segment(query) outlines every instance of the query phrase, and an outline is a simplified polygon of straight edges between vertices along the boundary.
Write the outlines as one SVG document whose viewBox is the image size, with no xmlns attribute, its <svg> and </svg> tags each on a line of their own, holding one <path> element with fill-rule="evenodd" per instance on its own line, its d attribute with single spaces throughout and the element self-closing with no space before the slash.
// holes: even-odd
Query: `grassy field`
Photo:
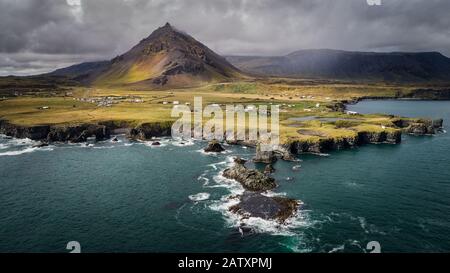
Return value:
<svg viewBox="0 0 450 273">
<path fill-rule="evenodd" d="M 193 105 L 195 97 L 201 97 L 204 105 L 217 104 L 223 105 L 228 104 L 241 105 L 275 104 L 280 105 L 281 139 L 287 141 L 294 139 L 302 139 L 339 138 L 350 136 L 361 130 L 377 131 L 382 130 L 391 130 L 392 124 L 389 117 L 378 115 L 359 115 L 355 118 L 340 112 L 334 112 L 328 107 L 339 100 L 346 100 L 366 96 L 378 96 L 393 97 L 400 92 L 410 92 L 414 87 L 406 86 L 369 85 L 342 83 L 295 82 L 290 80 L 273 80 L 266 80 L 215 84 L 196 88 L 153 91 L 99 88 L 57 86 L 50 91 L 41 90 L 36 93 L 25 93 L 18 96 L 10 96 L 3 98 L 0 102 L 0 119 L 5 119 L 13 123 L 26 126 L 48 124 L 55 125 L 110 121 L 124 121 L 134 125 L 147 122 L 174 121 L 171 115 L 173 102 L 177 101 L 181 105 L 188 104 Z M 315 120 L 299 122 L 291 119 L 295 118 L 316 116 Z M 98 100 L 107 99 L 112 103 L 108 107 L 98 106 Z M 334 118 L 335 120 L 320 120 L 320 118 Z"/>
</svg>

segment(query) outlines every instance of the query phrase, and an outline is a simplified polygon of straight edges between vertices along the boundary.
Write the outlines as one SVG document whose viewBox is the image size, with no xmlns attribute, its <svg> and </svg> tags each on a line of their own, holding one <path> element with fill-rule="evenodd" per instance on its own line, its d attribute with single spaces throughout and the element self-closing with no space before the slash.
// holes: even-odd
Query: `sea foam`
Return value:
<svg viewBox="0 0 450 273">
<path fill-rule="evenodd" d="M 191 201 L 198 202 L 208 200 L 210 198 L 210 194 L 208 193 L 199 193 L 197 194 L 188 196 Z"/>
</svg>

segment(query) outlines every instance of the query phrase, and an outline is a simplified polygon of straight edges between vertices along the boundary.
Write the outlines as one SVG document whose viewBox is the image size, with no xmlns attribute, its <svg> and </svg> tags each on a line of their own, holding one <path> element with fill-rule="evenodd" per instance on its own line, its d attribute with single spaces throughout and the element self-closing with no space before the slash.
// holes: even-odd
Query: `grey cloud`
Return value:
<svg viewBox="0 0 450 273">
<path fill-rule="evenodd" d="M 352 50 L 389 51 L 439 51 L 450 57 L 450 19 L 448 15 L 450 0 L 382 0 L 383 5 L 378 7 L 367 6 L 366 0 L 98 0 L 81 0 L 81 6 L 69 6 L 66 0 L 0 0 L 0 76 L 6 73 L 25 74 L 52 70 L 65 65 L 95 59 L 108 59 L 127 50 L 158 27 L 169 21 L 179 29 L 187 32 L 219 53 L 224 54 L 278 55 L 305 48 L 330 48 Z M 24 55 L 41 59 L 22 61 L 19 57 Z"/>
</svg>

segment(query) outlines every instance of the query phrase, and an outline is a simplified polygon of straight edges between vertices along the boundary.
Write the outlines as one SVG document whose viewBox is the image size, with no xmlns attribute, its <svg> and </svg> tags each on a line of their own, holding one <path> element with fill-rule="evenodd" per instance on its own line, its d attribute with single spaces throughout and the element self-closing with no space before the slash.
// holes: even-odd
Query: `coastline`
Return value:
<svg viewBox="0 0 450 273">
<path fill-rule="evenodd" d="M 97 141 L 110 140 L 114 134 L 126 134 L 129 139 L 147 141 L 155 138 L 170 137 L 172 122 L 161 122 L 143 123 L 136 126 L 132 123 L 121 121 L 107 121 L 69 125 L 41 125 L 29 126 L 13 124 L 6 120 L 0 119 L 0 134 L 21 139 L 26 138 L 47 144 L 56 142 L 82 143 L 93 137 Z M 433 135 L 442 129 L 444 120 L 440 119 L 435 120 L 427 119 L 389 116 L 393 127 L 385 127 L 368 130 L 360 130 L 348 137 L 322 137 L 313 140 L 309 139 L 305 140 L 298 138 L 289 139 L 280 144 L 274 152 L 273 156 L 277 155 L 285 160 L 292 161 L 293 156 L 306 153 L 323 154 L 332 151 L 353 148 L 369 144 L 400 144 L 403 133 L 414 135 Z M 350 101 L 346 100 L 339 101 L 331 105 L 332 112 L 341 113 L 346 111 L 348 105 L 355 104 L 364 100 L 404 100 L 402 98 L 367 96 L 354 99 Z M 257 148 L 257 143 L 241 141 L 228 142 L 233 145 L 243 145 Z M 416 100 L 428 100 L 426 99 L 412 99 Z"/>
</svg>

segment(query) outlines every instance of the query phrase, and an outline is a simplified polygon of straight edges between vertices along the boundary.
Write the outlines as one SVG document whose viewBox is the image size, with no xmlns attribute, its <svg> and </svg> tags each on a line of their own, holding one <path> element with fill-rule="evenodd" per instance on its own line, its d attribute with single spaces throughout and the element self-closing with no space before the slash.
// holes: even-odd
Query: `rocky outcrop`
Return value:
<svg viewBox="0 0 450 273">
<path fill-rule="evenodd" d="M 279 156 L 282 160 L 286 161 L 290 161 L 293 162 L 298 161 L 298 160 L 292 152 L 291 149 L 291 145 L 287 144 L 282 144 L 284 145 L 279 145 L 274 149 L 274 153 Z"/>
<path fill-rule="evenodd" d="M 268 197 L 263 195 L 262 192 L 273 189 L 277 186 L 274 179 L 270 177 L 268 173 L 275 171 L 272 166 L 268 165 L 264 174 L 256 170 L 247 169 L 244 165 L 246 161 L 236 157 L 234 166 L 224 171 L 223 175 L 224 177 L 238 181 L 246 190 L 245 194 L 231 197 L 239 200 L 239 203 L 229 208 L 230 211 L 243 217 L 243 218 L 256 217 L 268 220 L 275 220 L 283 224 L 286 220 L 295 215 L 301 203 L 293 199 L 282 197 Z"/>
<path fill-rule="evenodd" d="M 405 133 L 417 135 L 432 135 L 442 129 L 443 125 L 443 120 L 441 119 L 434 120 L 424 119 L 416 119 L 398 118 L 392 120 L 394 128 L 386 128 L 385 130 L 373 131 L 360 131 L 355 136 L 340 138 L 322 138 L 316 141 L 294 141 L 284 146 L 283 150 L 288 151 L 293 154 L 308 153 L 325 153 L 336 150 L 346 149 L 368 144 L 378 144 L 382 143 L 395 144 L 401 143 L 402 139 L 402 133 Z"/>
<path fill-rule="evenodd" d="M 263 151 L 261 147 L 261 144 L 257 144 L 256 151 L 256 155 L 253 161 L 257 163 L 263 163 L 270 164 L 276 161 L 277 159 L 277 158 L 274 151 L 273 150 L 269 151 Z"/>
<path fill-rule="evenodd" d="M 428 119 L 408 119 L 400 118 L 393 121 L 394 124 L 408 134 L 419 135 L 431 135 L 436 134 L 436 132 L 442 129 L 443 125 L 443 119 L 430 120 Z"/>
<path fill-rule="evenodd" d="M 217 141 L 212 141 L 210 142 L 209 142 L 207 147 L 203 150 L 207 153 L 220 153 L 226 150 L 222 147 L 222 145 Z"/>
<path fill-rule="evenodd" d="M 275 170 L 272 164 L 268 164 L 265 168 L 264 173 L 265 175 L 269 175 L 275 172 Z"/>
<path fill-rule="evenodd" d="M 262 173 L 257 170 L 253 170 L 247 169 L 243 164 L 237 163 L 240 161 L 236 160 L 235 165 L 231 168 L 227 169 L 223 172 L 223 176 L 229 179 L 235 180 L 241 184 L 246 190 L 251 191 L 259 192 L 273 189 L 277 186 L 274 179 Z"/>
<path fill-rule="evenodd" d="M 167 137 L 171 135 L 171 133 L 172 123 L 168 122 L 163 123 L 159 122 L 154 122 L 156 123 L 145 123 L 138 126 L 130 130 L 130 132 L 128 136 L 130 139 L 137 140 L 149 140 L 155 137 Z"/>
<path fill-rule="evenodd" d="M 381 144 L 379 143 L 397 144 L 401 142 L 401 136 L 402 134 L 400 130 L 396 130 L 392 131 L 368 132 L 358 132 L 354 137 L 338 138 L 327 138 L 321 139 L 317 141 L 295 141 L 290 144 L 290 148 L 291 152 L 295 154 L 308 153 L 318 153 L 316 154 L 331 152 L 329 151 L 341 150 L 355 147 L 367 144 Z"/>
<path fill-rule="evenodd" d="M 230 208 L 230 211 L 238 214 L 246 218 L 251 217 L 256 217 L 261 218 L 267 220 L 276 220 L 281 223 L 283 223 L 289 218 L 293 216 L 297 211 L 299 207 L 300 203 L 293 199 L 278 197 L 267 197 L 259 193 L 247 192 L 240 196 L 236 198 L 239 198 L 240 203 Z"/>
<path fill-rule="evenodd" d="M 237 165 L 238 164 L 244 165 L 247 161 L 241 158 L 235 158 L 234 161 Z"/>
<path fill-rule="evenodd" d="M 327 108 L 334 112 L 344 112 L 346 109 L 346 103 L 348 103 L 348 101 L 341 101 L 339 102 L 335 102 L 328 105 L 327 104 Z"/>
<path fill-rule="evenodd" d="M 358 145 L 371 144 L 387 143 L 390 144 L 397 144 L 401 143 L 401 138 L 402 134 L 400 130 L 396 130 L 391 132 L 390 131 L 372 132 L 358 132 L 358 136 L 356 144 Z"/>
<path fill-rule="evenodd" d="M 41 140 L 46 139 L 50 131 L 50 126 L 23 126 L 12 124 L 4 120 L 0 120 L 0 133 L 11 137 L 18 138 L 28 138 L 34 140 Z"/>
<path fill-rule="evenodd" d="M 291 143 L 291 149 L 295 154 L 308 153 L 318 153 L 316 154 L 324 153 L 335 150 L 340 150 L 357 146 L 357 138 L 349 138 L 335 139 L 329 138 L 331 139 L 321 139 L 318 141 L 295 141 Z"/>
<path fill-rule="evenodd" d="M 85 125 L 67 126 L 56 126 L 51 128 L 49 133 L 47 136 L 47 141 L 52 142 L 67 142 L 78 143 L 85 142 L 91 137 L 95 137 L 95 141 L 100 141 L 105 140 L 110 138 L 110 129 L 104 125 L 84 124 Z"/>
<path fill-rule="evenodd" d="M 7 121 L 2 120 L 0 123 L 0 133 L 11 137 L 20 138 L 28 138 L 34 140 L 40 140 L 46 142 L 85 142 L 90 137 L 94 137 L 98 141 L 104 140 L 110 138 L 110 129 L 104 125 L 91 124 L 67 126 L 51 126 L 47 125 L 31 126 L 23 126 L 12 124 Z"/>
</svg>

